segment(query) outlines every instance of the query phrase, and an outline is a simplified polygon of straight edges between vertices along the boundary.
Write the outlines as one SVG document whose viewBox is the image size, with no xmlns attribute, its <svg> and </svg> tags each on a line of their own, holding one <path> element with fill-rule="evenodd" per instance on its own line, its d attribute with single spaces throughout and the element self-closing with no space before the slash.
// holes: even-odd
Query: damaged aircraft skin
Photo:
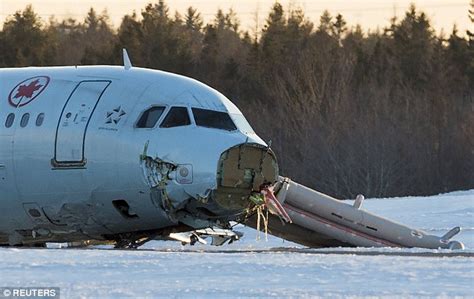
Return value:
<svg viewBox="0 0 474 299">
<path fill-rule="evenodd" d="M 221 93 L 193 79 L 167 72 L 132 67 L 125 51 L 124 66 L 39 67 L 0 69 L 0 218 L 0 246 L 43 246 L 47 242 L 67 242 L 74 244 L 112 243 L 119 247 L 136 247 L 151 239 L 182 239 L 172 236 L 184 232 L 192 232 L 191 241 L 200 239 L 198 232 L 211 228 L 218 230 L 232 230 L 231 220 L 255 227 L 259 219 L 269 233 L 312 247 L 351 246 L 388 246 L 442 248 L 463 248 L 461 243 L 448 240 L 459 231 L 457 227 L 443 237 L 432 236 L 368 213 L 360 209 L 361 199 L 354 206 L 338 201 L 279 176 L 278 163 L 272 150 L 252 129 L 239 109 Z M 222 245 L 227 235 L 237 240 L 240 235 L 224 233 L 216 234 Z"/>
</svg>

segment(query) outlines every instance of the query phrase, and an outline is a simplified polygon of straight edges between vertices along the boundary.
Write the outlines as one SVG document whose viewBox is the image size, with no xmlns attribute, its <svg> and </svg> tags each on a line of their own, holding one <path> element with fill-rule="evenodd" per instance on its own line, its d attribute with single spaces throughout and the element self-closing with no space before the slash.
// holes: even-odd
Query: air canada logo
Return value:
<svg viewBox="0 0 474 299">
<path fill-rule="evenodd" d="M 37 76 L 25 80 L 17 84 L 11 91 L 9 95 L 8 100 L 11 105 L 15 107 L 21 107 L 27 105 L 35 99 L 44 91 L 48 84 L 50 80 L 50 78 L 46 76 Z"/>
</svg>

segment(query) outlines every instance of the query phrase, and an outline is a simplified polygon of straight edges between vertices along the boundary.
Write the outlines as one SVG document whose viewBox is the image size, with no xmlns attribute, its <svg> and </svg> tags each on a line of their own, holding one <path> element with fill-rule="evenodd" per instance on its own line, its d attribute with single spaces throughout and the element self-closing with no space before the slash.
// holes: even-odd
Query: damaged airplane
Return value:
<svg viewBox="0 0 474 299">
<path fill-rule="evenodd" d="M 353 206 L 280 177 L 277 160 L 272 150 L 254 131 L 238 108 L 227 98 L 215 90 L 195 80 L 171 73 L 133 67 L 124 50 L 124 66 L 37 67 L 0 69 L 0 209 L 0 246 L 43 246 L 47 242 L 68 242 L 72 244 L 112 243 L 121 248 L 135 248 L 152 239 L 174 239 L 184 243 L 205 242 L 204 237 L 213 237 L 213 244 L 219 245 L 239 239 L 241 234 L 232 231 L 232 223 L 238 222 L 255 227 L 263 227 L 271 234 L 312 247 L 357 246 L 379 247 L 383 246 L 461 249 L 463 244 L 450 239 L 461 230 L 457 227 L 440 238 L 371 214 L 361 208 L 363 197 L 359 197 Z"/>
</svg>

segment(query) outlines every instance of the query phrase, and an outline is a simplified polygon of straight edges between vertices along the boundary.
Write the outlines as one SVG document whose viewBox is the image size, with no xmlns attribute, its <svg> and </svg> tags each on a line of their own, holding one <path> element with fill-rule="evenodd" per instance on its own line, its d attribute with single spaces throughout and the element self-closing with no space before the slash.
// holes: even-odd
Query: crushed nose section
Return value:
<svg viewBox="0 0 474 299">
<path fill-rule="evenodd" d="M 193 182 L 192 165 L 182 164 L 164 160 L 159 157 L 148 155 L 148 141 L 140 157 L 140 163 L 145 181 L 150 188 L 152 201 L 165 212 L 171 222 L 177 225 L 183 224 L 191 228 L 198 229 L 211 227 L 230 228 L 230 222 L 245 216 L 252 204 L 249 198 L 251 194 L 258 192 L 263 188 L 274 184 L 278 179 L 278 166 L 273 152 L 267 147 L 252 143 L 245 143 L 226 150 L 219 158 L 216 173 L 217 182 L 209 185 L 205 193 L 190 194 L 182 186 Z M 114 207 L 126 218 L 136 217 L 129 210 L 125 203 L 117 202 Z"/>
<path fill-rule="evenodd" d="M 217 189 L 212 196 L 214 200 L 223 210 L 240 210 L 248 208 L 250 202 L 249 198 L 252 193 L 261 191 L 262 187 L 274 184 L 278 179 L 278 165 L 274 153 L 267 147 L 256 144 L 249 144 L 245 143 L 231 148 L 223 153 L 219 160 L 217 174 Z"/>
</svg>

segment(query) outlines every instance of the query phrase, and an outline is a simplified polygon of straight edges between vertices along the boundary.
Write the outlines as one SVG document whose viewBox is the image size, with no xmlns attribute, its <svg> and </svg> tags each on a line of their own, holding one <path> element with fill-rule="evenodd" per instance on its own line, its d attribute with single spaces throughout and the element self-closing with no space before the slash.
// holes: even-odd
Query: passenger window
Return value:
<svg viewBox="0 0 474 299">
<path fill-rule="evenodd" d="M 228 114 L 223 112 L 196 108 L 192 108 L 192 112 L 193 112 L 197 127 L 198 126 L 220 129 L 229 131 L 233 131 L 237 129 L 234 123 Z"/>
<path fill-rule="evenodd" d="M 187 109 L 186 107 L 172 107 L 168 113 L 166 117 L 160 127 L 163 128 L 169 128 L 173 127 L 190 125 L 191 124 Z"/>
<path fill-rule="evenodd" d="M 136 125 L 137 128 L 151 128 L 155 127 L 156 124 L 163 112 L 164 112 L 165 108 L 166 107 L 152 107 L 147 110 L 144 112 L 142 114 Z"/>
<path fill-rule="evenodd" d="M 44 120 L 44 113 L 40 113 L 37 117 L 36 122 L 36 126 L 38 126 L 38 127 L 42 125 Z"/>
<path fill-rule="evenodd" d="M 13 124 L 14 123 L 15 115 L 14 113 L 10 113 L 7 117 L 5 122 L 5 126 L 6 128 L 10 128 Z"/>
<path fill-rule="evenodd" d="M 30 115 L 29 113 L 25 113 L 22 117 L 20 122 L 20 126 L 22 127 L 26 127 L 28 123 Z"/>
</svg>

